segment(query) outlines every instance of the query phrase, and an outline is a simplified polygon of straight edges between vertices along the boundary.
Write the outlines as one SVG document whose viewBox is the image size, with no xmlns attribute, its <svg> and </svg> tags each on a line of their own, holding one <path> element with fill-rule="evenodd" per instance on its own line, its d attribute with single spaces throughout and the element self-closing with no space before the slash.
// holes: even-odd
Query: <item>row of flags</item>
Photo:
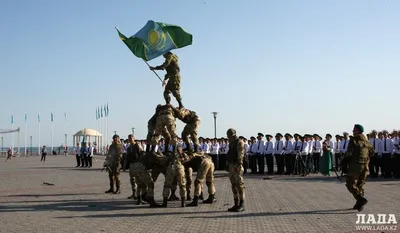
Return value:
<svg viewBox="0 0 400 233">
<path fill-rule="evenodd" d="M 52 112 L 50 115 L 50 118 L 51 122 L 54 122 L 54 116 Z M 14 124 L 14 114 L 11 114 L 11 124 Z M 25 117 L 24 118 L 26 124 L 28 120 L 28 115 L 29 114 L 25 113 Z M 38 113 L 37 118 L 39 124 L 41 120 L 40 121 L 41 117 L 40 119 L 40 113 Z M 65 111 L 64 114 L 65 121 L 67 121 L 67 114 Z"/>
<path fill-rule="evenodd" d="M 101 119 L 99 118 L 107 117 L 109 116 L 109 112 L 108 103 L 103 106 L 97 107 L 96 112 L 96 120 Z"/>
</svg>

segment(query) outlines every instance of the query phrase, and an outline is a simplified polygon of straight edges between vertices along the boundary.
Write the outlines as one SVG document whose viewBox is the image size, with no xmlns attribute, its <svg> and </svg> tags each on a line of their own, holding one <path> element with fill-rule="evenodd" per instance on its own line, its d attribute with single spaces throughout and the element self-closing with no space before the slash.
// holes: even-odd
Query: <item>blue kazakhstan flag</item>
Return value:
<svg viewBox="0 0 400 233">
<path fill-rule="evenodd" d="M 145 26 L 139 31 L 134 35 L 128 38 L 124 35 L 116 28 L 117 31 L 121 39 L 127 46 L 131 50 L 134 55 L 146 61 L 149 61 L 162 55 L 174 49 L 181 48 L 192 44 L 192 35 L 186 32 L 179 26 L 164 23 L 160 22 L 156 22 L 149 20 Z"/>
</svg>

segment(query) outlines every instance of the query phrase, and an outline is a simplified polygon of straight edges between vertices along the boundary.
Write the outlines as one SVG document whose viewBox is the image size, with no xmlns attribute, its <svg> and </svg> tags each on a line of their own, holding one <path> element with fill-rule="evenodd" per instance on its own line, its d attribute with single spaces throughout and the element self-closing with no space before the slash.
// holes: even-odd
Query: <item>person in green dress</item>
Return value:
<svg viewBox="0 0 400 233">
<path fill-rule="evenodd" d="M 323 143 L 323 152 L 322 157 L 320 170 L 323 175 L 331 176 L 332 162 L 332 144 L 327 134 L 326 140 Z"/>
</svg>

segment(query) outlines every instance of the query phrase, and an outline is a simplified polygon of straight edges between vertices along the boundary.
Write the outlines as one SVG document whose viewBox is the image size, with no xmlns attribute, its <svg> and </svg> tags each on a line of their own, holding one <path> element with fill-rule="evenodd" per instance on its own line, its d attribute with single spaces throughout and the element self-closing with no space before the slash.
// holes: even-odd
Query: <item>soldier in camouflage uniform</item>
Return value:
<svg viewBox="0 0 400 233">
<path fill-rule="evenodd" d="M 120 139 L 118 135 L 114 135 L 113 138 L 113 142 L 110 147 L 106 159 L 105 163 L 109 166 L 108 174 L 109 172 L 110 189 L 105 192 L 106 193 L 110 193 L 119 194 L 120 192 L 120 180 L 119 175 L 120 177 L 121 162 L 123 150 L 122 148 L 122 144 L 120 143 Z M 114 192 L 114 182 L 116 186 L 116 190 Z"/>
<path fill-rule="evenodd" d="M 137 195 L 137 186 L 140 184 L 137 184 L 135 178 L 133 174 L 133 170 L 131 167 L 134 163 L 138 161 L 143 151 L 142 147 L 139 143 L 135 142 L 134 137 L 132 134 L 128 135 L 128 141 L 129 145 L 127 149 L 127 152 L 126 159 L 129 166 L 129 174 L 132 191 L 132 195 L 127 198 L 136 200 L 137 198 L 136 193 Z M 142 189 L 146 190 L 148 188 L 145 186 L 140 188 Z M 140 183 L 141 186 L 144 183 Z"/>
<path fill-rule="evenodd" d="M 168 156 L 169 160 L 169 165 L 168 163 L 167 169 L 163 192 L 163 207 L 167 207 L 168 197 L 170 193 L 170 190 L 173 188 L 174 184 L 174 180 L 175 178 L 177 182 L 180 189 L 181 205 L 181 207 L 184 207 L 186 196 L 186 183 L 184 167 L 182 163 L 187 160 L 188 160 L 187 156 L 183 151 L 181 146 L 178 146 L 178 152 Z"/>
<path fill-rule="evenodd" d="M 348 164 L 348 172 L 346 178 L 346 186 L 349 191 L 354 197 L 357 201 L 353 209 L 357 209 L 358 211 L 362 211 L 364 207 L 368 202 L 364 197 L 364 187 L 369 169 L 369 163 L 370 157 L 374 155 L 375 151 L 373 147 L 369 141 L 363 133 L 364 129 L 362 125 L 356 124 L 353 129 L 353 133 L 354 137 L 350 139 L 348 149 L 342 162 L 341 166 L 344 167 Z"/>
<path fill-rule="evenodd" d="M 151 140 L 154 134 L 156 127 L 157 119 L 159 111 L 160 110 L 162 105 L 158 105 L 156 108 L 156 111 L 154 115 L 152 116 L 148 122 L 148 131 L 147 136 L 146 138 L 147 142 L 151 142 Z M 168 148 L 171 138 L 171 137 L 166 127 L 164 127 L 161 132 L 161 134 L 164 138 L 166 143 L 165 144 L 165 148 Z M 150 151 L 150 145 L 146 147 L 146 153 Z"/>
<path fill-rule="evenodd" d="M 239 139 L 236 135 L 236 131 L 231 128 L 227 130 L 227 135 L 229 142 L 229 148 L 227 156 L 227 163 L 226 167 L 229 173 L 229 177 L 232 187 L 233 194 L 234 198 L 234 206 L 228 209 L 228 211 L 239 212 L 244 211 L 245 187 L 244 188 L 243 174 L 244 170 L 243 167 L 244 149 L 244 145 L 243 141 Z"/>
<path fill-rule="evenodd" d="M 166 74 L 162 85 L 166 87 L 163 94 L 167 104 L 169 104 L 171 100 L 170 95 L 169 97 L 170 92 L 176 99 L 179 104 L 179 108 L 183 108 L 182 99 L 180 93 L 180 84 L 181 80 L 180 73 L 180 69 L 178 63 L 178 57 L 174 54 L 170 52 L 167 52 L 167 53 L 163 55 L 165 59 L 165 61 L 162 65 L 155 67 L 151 67 L 150 65 L 150 70 L 166 70 Z"/>
<path fill-rule="evenodd" d="M 173 108 L 176 117 L 186 124 L 186 125 L 183 130 L 181 135 L 183 140 L 186 145 L 186 150 L 191 150 L 191 148 L 189 140 L 189 134 L 193 144 L 194 148 L 194 152 L 197 152 L 199 147 L 199 140 L 197 134 L 198 130 L 200 126 L 200 119 L 197 115 L 196 112 L 186 109 L 179 109 Z"/>
<path fill-rule="evenodd" d="M 164 129 L 166 128 L 171 138 L 169 143 L 173 146 L 173 150 L 175 153 L 177 140 L 176 130 L 175 117 L 173 109 L 173 107 L 169 104 L 165 105 L 159 106 L 159 110 L 157 114 L 155 131 L 154 132 L 151 142 L 152 147 L 150 152 L 154 152 L 157 145 L 158 145 L 160 136 Z"/>
<path fill-rule="evenodd" d="M 157 180 L 159 175 L 162 174 L 164 175 L 164 180 L 166 177 L 168 163 L 166 164 L 157 164 L 151 171 L 151 176 L 153 180 L 153 181 L 155 184 Z M 176 195 L 177 185 L 176 178 L 174 182 L 173 181 L 173 185 L 171 188 L 171 193 L 169 199 L 168 197 L 168 201 L 172 201 L 179 200 L 179 199 Z"/>
<path fill-rule="evenodd" d="M 204 200 L 203 203 L 211 204 L 216 201 L 215 195 L 214 176 L 214 170 L 215 168 L 213 163 L 211 157 L 205 154 L 201 153 L 194 153 L 194 157 L 190 161 L 185 164 L 185 166 L 191 166 L 191 167 L 200 165 L 198 169 L 196 177 L 194 187 L 195 185 L 194 197 L 192 202 L 186 205 L 189 206 L 198 206 L 198 202 L 199 198 L 202 188 L 202 183 L 205 178 L 208 189 L 209 196 L 208 199 Z"/>
</svg>

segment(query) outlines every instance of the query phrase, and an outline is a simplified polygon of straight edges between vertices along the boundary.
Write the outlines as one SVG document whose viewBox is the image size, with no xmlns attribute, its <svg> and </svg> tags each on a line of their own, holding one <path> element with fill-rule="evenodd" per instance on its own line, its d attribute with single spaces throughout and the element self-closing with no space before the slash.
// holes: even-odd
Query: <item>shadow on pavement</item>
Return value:
<svg viewBox="0 0 400 233">
<path fill-rule="evenodd" d="M 244 212 L 240 213 L 236 213 L 228 212 L 233 214 L 227 215 L 226 214 L 219 216 L 193 216 L 183 217 L 186 218 L 193 218 L 214 219 L 218 219 L 218 218 L 222 219 L 226 218 L 227 219 L 235 218 L 254 217 L 260 217 L 275 216 L 296 215 L 329 215 L 346 214 L 350 214 L 354 215 L 354 213 L 358 212 L 352 209 L 335 209 L 331 210 L 320 210 L 310 211 L 288 212 L 270 212 L 252 213 L 248 213 Z M 227 213 L 227 210 L 223 212 Z"/>
<path fill-rule="evenodd" d="M 100 193 L 67 193 L 65 194 L 27 194 L 11 195 L 1 196 L 4 197 L 54 197 L 71 196 L 88 195 L 96 195 Z"/>
</svg>

